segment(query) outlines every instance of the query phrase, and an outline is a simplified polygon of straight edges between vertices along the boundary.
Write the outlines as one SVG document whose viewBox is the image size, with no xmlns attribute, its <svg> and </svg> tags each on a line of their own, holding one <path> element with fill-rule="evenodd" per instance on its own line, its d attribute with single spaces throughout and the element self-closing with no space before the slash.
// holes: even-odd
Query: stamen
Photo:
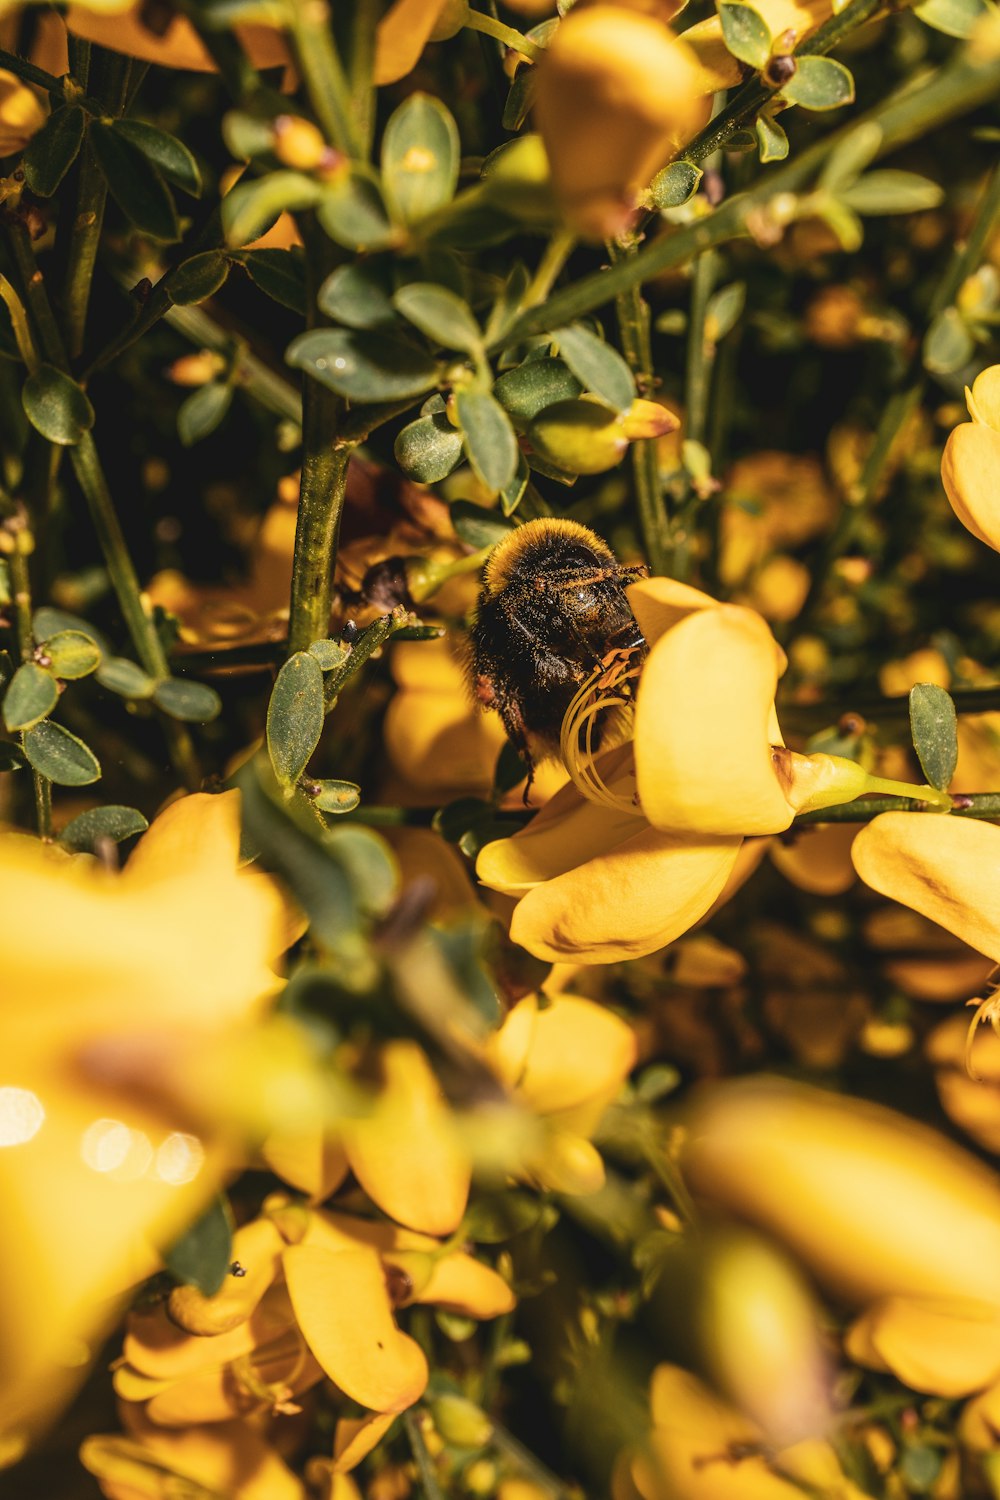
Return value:
<svg viewBox="0 0 1000 1500">
<path fill-rule="evenodd" d="M 972 1054 L 974 1049 L 976 1032 L 981 1021 L 989 1021 L 996 1035 L 1000 1036 L 1000 966 L 989 975 L 987 996 L 980 1000 L 973 998 L 966 1003 L 970 1006 L 976 1006 L 976 1010 L 968 1029 L 965 1050 L 965 1065 L 968 1076 L 975 1081 L 983 1081 L 972 1065 Z"/>
<path fill-rule="evenodd" d="M 632 680 L 638 677 L 641 663 L 632 649 L 612 651 L 582 684 L 569 704 L 563 719 L 560 738 L 561 756 L 572 781 L 585 799 L 612 810 L 639 817 L 643 814 L 635 796 L 629 798 L 612 790 L 597 767 L 598 755 L 611 747 L 606 743 L 599 747 L 594 743 L 603 716 L 613 712 L 617 721 L 614 731 L 614 744 L 620 744 L 630 738 L 634 706 Z"/>
</svg>

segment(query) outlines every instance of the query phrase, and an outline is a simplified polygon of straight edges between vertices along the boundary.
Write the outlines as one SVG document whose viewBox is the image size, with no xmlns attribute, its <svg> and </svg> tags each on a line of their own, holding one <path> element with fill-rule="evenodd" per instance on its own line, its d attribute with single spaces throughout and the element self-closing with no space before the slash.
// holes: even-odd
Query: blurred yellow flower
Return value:
<svg viewBox="0 0 1000 1500">
<path fill-rule="evenodd" d="M 942 458 L 941 471 L 943 485 L 956 516 L 969 531 L 988 546 L 1000 551 L 1000 398 L 1000 365 L 994 365 L 981 372 L 966 395 L 972 422 L 958 425 L 949 435 Z"/>
<path fill-rule="evenodd" d="M 789 827 L 797 811 L 853 799 L 873 785 L 859 765 L 827 756 L 803 756 L 784 749 L 774 710 L 775 689 L 784 658 L 764 620 L 744 607 L 722 605 L 697 590 L 665 578 L 651 578 L 629 586 L 630 603 L 650 649 L 639 680 L 632 741 L 595 758 L 585 749 L 594 706 L 594 678 L 584 683 L 563 724 L 563 758 L 575 784 L 557 793 L 524 831 L 487 845 L 478 856 L 477 875 L 487 886 L 519 899 L 511 921 L 511 937 L 535 955 L 554 961 L 608 962 L 648 954 L 666 945 L 704 917 L 725 888 L 746 835 L 777 833 Z"/>
<path fill-rule="evenodd" d="M 935 1081 L 942 1107 L 951 1120 L 987 1150 L 1000 1155 L 1000 1036 L 991 1030 L 976 1038 L 973 1056 L 975 1076 L 969 1076 L 969 1024 L 967 1015 L 959 1013 L 951 1016 L 931 1033 L 925 1044 L 926 1055 L 934 1069 Z"/>
<path fill-rule="evenodd" d="M 235 1500 L 306 1500 L 307 1490 L 267 1440 L 249 1424 L 236 1420 L 208 1425 L 192 1425 L 179 1429 L 159 1428 L 131 1407 L 123 1413 L 128 1435 L 95 1435 L 86 1437 L 79 1453 L 83 1466 L 96 1477 L 107 1500 L 160 1500 L 167 1493 L 224 1495 Z"/>
<path fill-rule="evenodd" d="M 411 72 L 417 64 L 425 46 L 430 42 L 449 39 L 461 29 L 469 7 L 466 0 L 395 0 L 377 25 L 374 76 L 375 85 L 383 85 L 397 81 Z"/>
<path fill-rule="evenodd" d="M 637 1042 L 632 1028 L 608 1009 L 589 1000 L 565 994 L 546 996 L 544 1006 L 535 995 L 525 997 L 511 1010 L 502 1027 L 487 1040 L 485 1058 L 517 1101 L 544 1120 L 549 1129 L 539 1148 L 524 1160 L 521 1171 L 541 1186 L 568 1193 L 591 1193 L 604 1183 L 604 1167 L 600 1155 L 590 1141 L 607 1106 L 613 1101 L 637 1060 Z"/>
<path fill-rule="evenodd" d="M 846 1350 L 857 1362 L 890 1372 L 915 1389 L 950 1397 L 973 1393 L 1000 1377 L 1000 1297 L 988 1277 L 970 1275 L 970 1268 L 994 1264 L 1000 1249 L 1000 1180 L 988 1168 L 937 1133 L 876 1105 L 760 1076 L 706 1091 L 690 1118 L 686 1161 L 693 1188 L 713 1203 L 751 1222 L 786 1245 L 828 1290 L 863 1312 L 847 1332 Z"/>
<path fill-rule="evenodd" d="M 228 1047 L 250 1034 L 280 987 L 272 966 L 294 935 L 284 900 L 269 878 L 238 866 L 239 800 L 236 792 L 183 798 L 156 819 L 120 875 L 85 857 L 69 858 L 21 836 L 0 839 L 4 925 L 0 956 L 0 1174 L 7 1228 L 0 1246 L 0 1397 L 5 1450 L 12 1455 L 65 1398 L 115 1317 L 124 1294 L 159 1266 L 159 1253 L 197 1214 L 242 1155 L 242 1123 L 219 1115 L 227 1106 L 204 1091 L 206 1077 L 218 1078 Z M 238 1057 L 231 1052 L 227 1067 L 238 1090 Z"/>
<path fill-rule="evenodd" d="M 711 87 L 706 87 L 695 52 L 656 17 L 622 4 L 579 5 L 563 18 L 538 64 L 534 118 L 549 158 L 553 188 L 569 223 L 579 233 L 594 240 L 613 236 L 625 228 L 642 192 L 655 174 L 709 118 Z"/>
<path fill-rule="evenodd" d="M 160 66 L 203 72 L 216 71 L 216 65 L 191 23 L 180 14 L 169 13 L 166 27 L 147 25 L 143 6 L 131 0 L 114 0 L 114 3 L 96 5 L 78 4 L 70 6 L 66 19 L 67 30 L 82 39 Z M 234 26 L 233 32 L 256 68 L 285 67 L 291 59 L 283 34 L 273 27 L 256 24 Z"/>
<path fill-rule="evenodd" d="M 709 1391 L 694 1375 L 673 1365 L 661 1364 L 654 1371 L 650 1391 L 652 1425 L 645 1447 L 620 1456 L 613 1481 L 613 1500 L 797 1500 L 804 1493 L 822 1494 L 830 1500 L 863 1500 L 863 1493 L 843 1475 L 832 1448 L 819 1440 L 806 1440 L 774 1452 L 761 1427 Z"/>
<path fill-rule="evenodd" d="M 48 111 L 43 105 L 36 92 L 23 83 L 16 75 L 4 69 L 0 69 L 0 157 L 8 156 L 21 151 L 45 123 L 48 117 Z"/>
<path fill-rule="evenodd" d="M 480 713 L 471 700 L 462 663 L 453 641 L 445 637 L 437 641 L 395 643 L 391 655 L 391 669 L 398 689 L 388 707 L 384 727 L 384 741 L 388 757 L 409 803 L 437 802 L 465 795 L 486 795 L 492 785 L 494 765 L 506 738 L 499 716 Z"/>
</svg>

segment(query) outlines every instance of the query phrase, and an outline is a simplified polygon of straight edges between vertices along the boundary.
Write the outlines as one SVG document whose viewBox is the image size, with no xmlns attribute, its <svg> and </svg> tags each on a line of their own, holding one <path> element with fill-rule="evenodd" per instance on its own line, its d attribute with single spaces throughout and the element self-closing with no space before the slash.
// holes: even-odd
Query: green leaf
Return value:
<svg viewBox="0 0 1000 1500">
<path fill-rule="evenodd" d="M 975 341 L 957 309 L 953 306 L 945 309 L 932 320 L 924 340 L 922 354 L 924 367 L 931 373 L 937 375 L 951 375 L 962 369 L 971 359 L 975 351 Z"/>
<path fill-rule="evenodd" d="M 48 198 L 55 193 L 66 173 L 77 157 L 82 144 L 86 117 L 80 105 L 71 105 L 55 110 L 44 127 L 30 141 L 22 157 L 22 162 L 28 187 L 37 197 Z"/>
<path fill-rule="evenodd" d="M 484 333 L 484 339 L 488 346 L 492 346 L 502 338 L 517 316 L 530 283 L 530 274 L 522 261 L 516 261 L 506 279 L 501 292 L 494 302 Z"/>
<path fill-rule="evenodd" d="M 335 181 L 323 187 L 318 202 L 317 217 L 330 238 L 348 249 L 366 251 L 383 249 L 395 243 L 399 236 L 386 208 L 378 182 L 372 170 L 358 163 L 352 163 Z"/>
<path fill-rule="evenodd" d="M 159 708 L 170 716 L 184 722 L 205 723 L 217 717 L 221 710 L 221 700 L 217 692 L 209 686 L 192 680 L 171 677 L 156 683 L 152 695 L 153 700 Z"/>
<path fill-rule="evenodd" d="M 394 443 L 394 456 L 401 469 L 418 483 L 433 484 L 445 478 L 461 462 L 463 451 L 463 436 L 442 412 L 422 417 L 410 423 L 399 432 Z"/>
<path fill-rule="evenodd" d="M 149 825 L 144 815 L 135 809 L 118 805 L 108 805 L 87 810 L 79 814 L 68 823 L 59 836 L 59 843 L 75 851 L 92 852 L 99 841 L 109 840 L 118 843 L 144 831 Z"/>
<path fill-rule="evenodd" d="M 510 535 L 515 526 L 495 510 L 487 509 L 472 502 L 461 500 L 451 504 L 450 511 L 452 524 L 457 534 L 463 542 L 477 550 L 494 545 Z"/>
<path fill-rule="evenodd" d="M 769 115 L 763 115 L 758 118 L 755 126 L 759 149 L 760 159 L 763 164 L 785 160 L 789 152 L 789 140 L 783 128 Z"/>
<path fill-rule="evenodd" d="M 30 764 L 38 773 L 58 785 L 75 786 L 89 785 L 98 780 L 101 774 L 100 763 L 86 744 L 61 726 L 46 719 L 25 731 L 23 739 L 23 748 Z"/>
<path fill-rule="evenodd" d="M 352 823 L 332 829 L 324 836 L 324 845 L 348 873 L 359 906 L 369 915 L 380 916 L 390 907 L 398 894 L 399 872 L 392 851 L 381 837 L 371 830 Z"/>
<path fill-rule="evenodd" d="M 267 747 L 276 778 L 284 788 L 294 788 L 320 741 L 324 720 L 324 693 L 322 669 L 314 656 L 307 652 L 295 652 L 283 665 L 276 679 L 268 707 L 266 726 Z"/>
<path fill-rule="evenodd" d="M 481 331 L 467 303 L 453 292 L 442 286 L 427 282 L 415 282 L 400 288 L 392 299 L 395 307 L 403 316 L 437 345 L 471 354 L 481 351 L 483 342 Z"/>
<path fill-rule="evenodd" d="M 399 218 L 407 224 L 417 222 L 450 202 L 457 186 L 461 151 L 458 130 L 450 112 L 438 98 L 424 92 L 414 92 L 395 110 L 387 123 L 383 138 L 381 164 L 385 191 Z"/>
<path fill-rule="evenodd" d="M 182 403 L 177 414 L 177 426 L 178 434 L 183 445 L 189 447 L 205 438 L 218 428 L 228 411 L 233 400 L 234 390 L 230 384 L 222 382 L 211 382 L 192 391 Z"/>
<path fill-rule="evenodd" d="M 33 662 L 25 662 L 17 670 L 7 688 L 3 701 L 3 713 L 4 723 L 8 731 L 27 729 L 45 719 L 58 702 L 59 693 L 54 674 Z"/>
<path fill-rule="evenodd" d="M 746 300 L 746 284 L 742 282 L 734 282 L 716 291 L 710 298 L 706 306 L 705 329 L 706 339 L 713 343 L 717 343 L 733 328 L 743 312 Z"/>
<path fill-rule="evenodd" d="M 323 671 L 331 671 L 340 670 L 351 654 L 351 647 L 343 641 L 334 639 L 320 639 L 311 643 L 308 649 L 309 654 L 315 658 Z"/>
<path fill-rule="evenodd" d="M 203 187 L 200 169 L 192 153 L 179 139 L 158 128 L 139 120 L 126 118 L 115 121 L 112 127 L 119 137 L 123 138 L 139 150 L 162 174 L 166 179 L 193 197 L 200 197 Z"/>
<path fill-rule="evenodd" d="M 302 369 L 338 393 L 354 401 L 388 402 L 422 393 L 438 384 L 438 364 L 429 353 L 394 333 L 355 330 L 315 329 L 301 335 L 292 342 L 286 354 L 287 362 L 294 367 Z"/>
<path fill-rule="evenodd" d="M 991 8 L 986 0 L 925 0 L 914 8 L 914 14 L 927 25 L 940 32 L 963 40 L 969 36 L 979 20 L 990 13 Z"/>
<path fill-rule="evenodd" d="M 349 781 L 331 779 L 315 781 L 307 793 L 315 805 L 320 811 L 336 814 L 348 813 L 357 808 L 361 799 L 360 787 Z"/>
<path fill-rule="evenodd" d="M 621 355 L 589 329 L 580 323 L 554 331 L 553 337 L 558 345 L 560 355 L 586 390 L 599 396 L 617 411 L 624 411 L 632 404 L 636 394 L 634 380 L 627 364 Z"/>
<path fill-rule="evenodd" d="M 796 73 L 781 89 L 781 98 L 813 111 L 830 110 L 852 103 L 855 97 L 854 77 L 843 64 L 831 58 L 816 56 L 804 56 L 796 59 L 797 64 Z"/>
<path fill-rule="evenodd" d="M 909 717 L 914 748 L 928 783 L 940 791 L 947 790 L 955 771 L 958 754 L 957 720 L 954 702 L 948 693 L 939 686 L 928 683 L 919 683 L 909 690 Z"/>
<path fill-rule="evenodd" d="M 500 501 L 502 514 L 507 517 L 513 514 L 522 500 L 530 478 L 530 470 L 525 455 L 519 451 L 517 469 L 510 483 L 500 491 Z"/>
<path fill-rule="evenodd" d="M 323 194 L 323 187 L 312 178 L 294 171 L 276 171 L 248 181 L 237 183 L 222 200 L 221 209 L 222 222 L 227 245 L 238 247 L 256 239 L 274 224 L 283 211 L 291 212 L 316 207 Z"/>
<path fill-rule="evenodd" d="M 703 169 L 686 160 L 679 160 L 671 163 L 657 174 L 650 186 L 651 206 L 658 210 L 680 207 L 693 197 L 703 176 Z"/>
<path fill-rule="evenodd" d="M 90 125 L 89 140 L 112 197 L 132 224 L 150 237 L 165 241 L 173 241 L 179 238 L 180 230 L 172 196 L 158 170 L 136 146 L 116 129 L 117 122 L 109 123 L 94 119 Z"/>
<path fill-rule="evenodd" d="M 50 365 L 42 364 L 33 374 L 29 375 L 22 389 L 22 405 L 31 425 L 51 443 L 62 446 L 76 445 L 92 427 L 95 419 L 94 410 L 85 392 L 70 376 Z"/>
<path fill-rule="evenodd" d="M 724 40 L 728 51 L 739 60 L 759 71 L 765 67 L 769 59 L 772 46 L 772 35 L 766 21 L 754 7 L 743 0 L 722 0 L 718 7 Z"/>
<path fill-rule="evenodd" d="M 40 648 L 50 660 L 51 670 L 56 677 L 65 680 L 80 679 L 95 671 L 101 663 L 102 653 L 92 637 L 80 631 L 68 630 L 59 632 L 40 643 Z"/>
<path fill-rule="evenodd" d="M 519 132 L 526 121 L 532 109 L 537 88 L 537 70 L 533 67 L 522 67 L 517 70 L 510 86 L 504 106 L 501 123 L 504 129 L 512 133 Z"/>
<path fill-rule="evenodd" d="M 838 197 L 853 211 L 862 215 L 903 214 L 919 212 L 939 206 L 944 197 L 944 191 L 937 183 L 915 173 L 893 169 L 885 169 L 870 172 L 839 192 Z"/>
<path fill-rule="evenodd" d="M 338 268 L 330 274 L 321 286 L 317 300 L 319 308 L 333 320 L 355 329 L 369 329 L 396 322 L 397 318 L 392 301 L 391 275 L 389 266 L 383 260 L 364 263 L 352 262 Z"/>
<path fill-rule="evenodd" d="M 206 1296 L 212 1296 L 222 1287 L 231 1265 L 233 1222 L 227 1199 L 222 1195 L 218 1195 L 203 1215 L 191 1226 L 165 1255 L 166 1268 L 182 1283 L 193 1285 Z"/>
<path fill-rule="evenodd" d="M 274 301 L 303 317 L 307 310 L 304 257 L 294 249 L 263 248 L 243 252 L 238 259 L 255 285 Z"/>
<path fill-rule="evenodd" d="M 530 360 L 500 375 L 493 386 L 493 394 L 507 412 L 518 431 L 525 431 L 536 416 L 548 406 L 562 400 L 573 399 L 580 395 L 585 388 L 563 359 L 545 357 Z"/>
<path fill-rule="evenodd" d="M 519 451 L 516 435 L 505 411 L 489 392 L 472 388 L 456 390 L 455 401 L 457 414 L 465 439 L 465 450 L 474 472 L 484 486 L 493 493 L 501 491 L 511 483 L 516 473 Z"/>
<path fill-rule="evenodd" d="M 169 273 L 166 282 L 166 289 L 173 303 L 180 306 L 196 304 L 212 296 L 224 285 L 230 270 L 230 260 L 222 251 L 212 250 L 200 253 L 184 261 Z"/>
<path fill-rule="evenodd" d="M 32 621 L 32 633 L 36 641 L 45 641 L 63 630 L 72 630 L 86 635 L 95 642 L 103 654 L 107 654 L 109 649 L 103 634 L 95 627 L 78 615 L 48 606 L 43 606 L 35 611 Z"/>
<path fill-rule="evenodd" d="M 831 151 L 817 182 L 821 188 L 834 191 L 851 184 L 876 158 L 883 140 L 883 130 L 876 124 L 869 121 L 858 125 Z"/>
<path fill-rule="evenodd" d="M 106 689 L 129 699 L 142 699 L 151 698 L 156 687 L 156 682 L 139 665 L 128 659 L 119 657 L 105 657 L 96 671 L 96 679 L 100 685 Z"/>
</svg>

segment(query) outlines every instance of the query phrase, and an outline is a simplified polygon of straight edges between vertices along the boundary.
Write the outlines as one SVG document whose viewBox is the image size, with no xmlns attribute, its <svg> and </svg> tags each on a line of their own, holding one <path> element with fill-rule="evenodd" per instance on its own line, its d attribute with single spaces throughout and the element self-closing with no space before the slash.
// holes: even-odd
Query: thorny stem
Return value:
<svg viewBox="0 0 1000 1500">
<path fill-rule="evenodd" d="M 808 182 L 826 157 L 862 123 L 877 123 L 882 136 L 878 154 L 883 157 L 931 129 L 966 113 L 995 96 L 1000 86 L 1000 59 L 977 63 L 962 55 L 923 79 L 912 82 L 864 115 L 821 140 L 775 171 L 767 171 L 762 182 L 750 192 L 730 198 L 710 215 L 644 246 L 636 255 L 608 269 L 601 270 L 554 294 L 543 307 L 526 312 L 503 336 L 507 345 L 569 322 L 609 302 L 621 292 L 657 276 L 713 246 L 748 233 L 748 227 L 782 194 L 793 194 Z"/>
<path fill-rule="evenodd" d="M 543 48 L 515 29 L 501 22 L 492 16 L 470 8 L 463 24 L 468 29 L 487 35 L 526 57 L 532 62 L 537 62 L 544 52 Z"/>
<path fill-rule="evenodd" d="M 331 143 L 350 157 L 360 158 L 364 155 L 362 142 L 358 135 L 353 112 L 352 91 L 334 43 L 328 0 L 289 0 L 289 21 L 295 56 L 311 106 L 322 129 Z"/>
</svg>

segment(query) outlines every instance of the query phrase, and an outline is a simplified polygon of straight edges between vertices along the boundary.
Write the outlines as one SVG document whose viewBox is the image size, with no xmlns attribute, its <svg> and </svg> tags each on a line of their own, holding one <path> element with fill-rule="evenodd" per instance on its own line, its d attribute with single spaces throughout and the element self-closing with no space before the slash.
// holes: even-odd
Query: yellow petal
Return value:
<svg viewBox="0 0 1000 1500">
<path fill-rule="evenodd" d="M 516 907 L 510 927 L 512 939 L 537 956 L 553 962 L 574 958 L 581 963 L 612 963 L 657 951 L 685 932 L 704 915 L 725 884 L 740 848 L 741 839 L 665 833 L 647 827 L 607 851 L 529 890 Z"/>
<path fill-rule="evenodd" d="M 595 1193 L 603 1187 L 605 1180 L 604 1163 L 598 1151 L 589 1141 L 581 1136 L 562 1130 L 553 1130 L 540 1150 L 527 1156 L 523 1165 L 523 1175 L 544 1189 L 573 1196 L 583 1196 Z"/>
<path fill-rule="evenodd" d="M 633 613 L 648 644 L 652 646 L 669 630 L 694 611 L 719 608 L 718 601 L 702 591 L 668 577 L 654 576 L 628 585 L 626 591 Z"/>
<path fill-rule="evenodd" d="M 516 1005 L 497 1034 L 487 1042 L 488 1058 L 496 1046 L 502 1050 L 504 1033 L 510 1028 L 517 1032 L 522 1024 L 520 1012 L 534 1013 L 529 1047 L 516 1082 L 519 1098 L 532 1110 L 542 1113 L 571 1109 L 596 1097 L 616 1092 L 635 1064 L 637 1053 L 635 1033 L 625 1022 L 604 1007 L 588 1000 L 559 994 L 541 1011 L 534 996 L 527 997 Z"/>
<path fill-rule="evenodd" d="M 930 1300 L 888 1296 L 871 1307 L 849 1328 L 844 1347 L 851 1360 L 892 1374 L 916 1390 L 949 1398 L 961 1397 L 982 1389 L 1000 1376 L 1000 1309 L 994 1304 L 963 1298 Z"/>
<path fill-rule="evenodd" d="M 995 1449 L 997 1442 L 997 1434 L 1000 1429 L 1000 1384 L 994 1384 L 963 1408 L 959 1421 L 958 1430 L 962 1447 L 969 1447 L 978 1452 Z"/>
<path fill-rule="evenodd" d="M 374 79 L 377 86 L 394 82 L 410 73 L 416 65 L 449 0 L 395 0 L 377 27 Z"/>
<path fill-rule="evenodd" d="M 141 1374 L 160 1381 L 181 1381 L 211 1366 L 222 1366 L 242 1357 L 257 1347 L 263 1347 L 279 1339 L 293 1326 L 294 1317 L 287 1292 L 282 1285 L 270 1288 L 249 1318 L 223 1333 L 207 1337 L 187 1333 L 170 1321 L 163 1305 L 150 1312 L 134 1312 L 129 1317 L 123 1352 L 128 1367 Z"/>
<path fill-rule="evenodd" d="M 341 1184 L 350 1169 L 342 1144 L 318 1128 L 301 1135 L 272 1135 L 261 1146 L 261 1156 L 274 1173 L 315 1201 L 322 1201 L 331 1195 Z"/>
<path fill-rule="evenodd" d="M 269 1444 L 250 1425 L 238 1421 L 193 1426 L 184 1431 L 164 1431 L 134 1412 L 129 1414 L 130 1437 L 96 1435 L 85 1439 L 79 1455 L 84 1467 L 105 1485 L 134 1485 L 127 1493 L 158 1500 L 165 1494 L 164 1470 L 217 1494 L 239 1496 L 239 1500 L 305 1500 L 306 1489 Z"/>
<path fill-rule="evenodd" d="M 243 1275 L 228 1273 L 219 1291 L 209 1297 L 191 1285 L 176 1287 L 171 1293 L 168 1303 L 170 1319 L 183 1329 L 197 1335 L 216 1335 L 230 1330 L 250 1317 L 274 1279 L 280 1265 L 280 1257 L 284 1242 L 278 1228 L 270 1219 L 261 1218 L 244 1225 L 233 1236 L 231 1255 L 233 1264 L 238 1265 Z"/>
<path fill-rule="evenodd" d="M 940 924 L 995 962 L 1000 961 L 1000 828 L 983 822 L 938 815 L 891 812 L 877 817 L 858 834 L 853 847 L 853 860 L 859 875 L 871 887 Z"/>
<path fill-rule="evenodd" d="M 427 1363 L 419 1344 L 398 1329 L 393 1320 L 381 1262 L 375 1250 L 360 1248 L 333 1253 L 305 1244 L 286 1249 L 284 1260 L 289 1289 L 297 1319 L 312 1351 L 330 1378 L 352 1399 L 376 1412 L 400 1412 L 417 1401 L 427 1385 Z"/>
<path fill-rule="evenodd" d="M 464 1252 L 439 1257 L 433 1261 L 430 1278 L 412 1300 L 417 1303 L 435 1305 L 458 1314 L 482 1320 L 491 1319 L 511 1311 L 516 1307 L 516 1298 L 509 1284 L 494 1270 Z M 394 1263 L 391 1252 L 387 1257 L 389 1264 Z"/>
<path fill-rule="evenodd" d="M 171 16 L 165 29 L 150 29 L 143 24 L 141 7 L 114 5 L 100 9 L 81 4 L 70 7 L 67 17 L 68 30 L 80 38 L 160 66 L 203 72 L 216 71 L 216 65 L 191 24 L 181 16 Z M 291 60 L 283 35 L 273 28 L 259 25 L 234 27 L 237 36 L 254 65 L 259 68 L 283 66 Z"/>
<path fill-rule="evenodd" d="M 693 1187 L 736 1215 L 748 1219 L 786 1244 L 819 1280 L 850 1302 L 861 1303 L 892 1295 L 928 1298 L 968 1296 L 971 1275 L 976 1274 L 976 1291 L 1000 1307 L 1000 1289 L 993 1295 L 992 1278 L 969 1270 L 996 1264 L 1000 1251 L 1000 1180 L 988 1168 L 937 1133 L 898 1114 L 860 1100 L 763 1077 L 707 1091 L 691 1122 L 687 1162 Z"/>
<path fill-rule="evenodd" d="M 571 223 L 581 234 L 600 239 L 623 229 L 638 195 L 657 170 L 707 120 L 709 109 L 694 53 L 657 20 L 613 4 L 596 4 L 574 10 L 562 20 L 538 66 L 535 119 L 549 157 L 553 185 Z"/>
<path fill-rule="evenodd" d="M 942 458 L 941 471 L 942 482 L 955 514 L 965 527 L 982 542 L 995 549 L 1000 549 L 1000 495 L 996 476 L 1000 473 L 1000 430 L 973 421 L 959 425 L 949 435 Z"/>
<path fill-rule="evenodd" d="M 37 94 L 12 73 L 0 68 L 0 156 L 7 156 L 21 151 L 46 122 L 48 112 L 43 106 Z"/>
<path fill-rule="evenodd" d="M 985 425 L 1000 432 L 1000 365 L 993 365 L 981 371 L 974 381 L 971 391 L 967 393 L 969 409 L 974 421 Z"/>
<path fill-rule="evenodd" d="M 770 858 L 783 875 L 795 886 L 812 894 L 831 896 L 842 894 L 855 882 L 856 876 L 850 853 L 858 829 L 850 824 L 832 824 L 815 828 L 804 828 L 796 832 L 790 845 L 776 839 L 770 846 Z"/>
<path fill-rule="evenodd" d="M 635 726 L 636 772 L 642 809 L 654 827 L 718 834 L 764 834 L 788 828 L 794 816 L 774 767 L 771 743 L 771 718 L 780 662 L 779 649 L 764 621 L 753 612 L 733 605 L 694 612 L 658 640 L 644 665 L 638 691 Z"/>
<path fill-rule="evenodd" d="M 357 1418 L 340 1418 L 335 1427 L 333 1456 L 335 1470 L 339 1473 L 346 1473 L 355 1467 L 376 1447 L 395 1421 L 395 1413 L 376 1413 Z"/>
<path fill-rule="evenodd" d="M 448 1234 L 460 1224 L 469 1194 L 471 1167 L 428 1060 L 418 1044 L 403 1041 L 385 1044 L 381 1053 L 383 1083 L 371 1115 L 344 1125 L 344 1146 L 351 1168 L 364 1190 L 386 1213 L 409 1227 L 431 1234 Z"/>
</svg>

